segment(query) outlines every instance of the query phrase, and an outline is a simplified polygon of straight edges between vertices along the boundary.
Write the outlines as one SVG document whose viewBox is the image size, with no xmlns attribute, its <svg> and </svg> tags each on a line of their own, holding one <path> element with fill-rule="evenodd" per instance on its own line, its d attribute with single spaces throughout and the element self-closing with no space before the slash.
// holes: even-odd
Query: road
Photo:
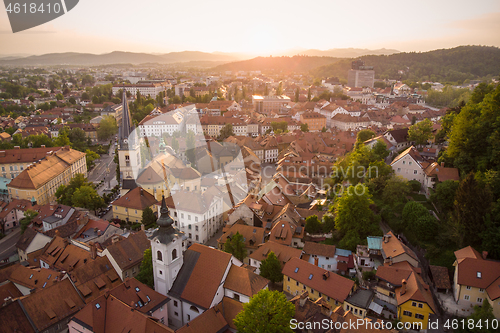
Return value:
<svg viewBox="0 0 500 333">
<path fill-rule="evenodd" d="M 117 184 L 116 177 L 116 163 L 114 163 L 115 147 L 113 143 L 109 148 L 108 154 L 103 154 L 99 160 L 96 160 L 95 167 L 89 172 L 88 177 L 89 181 L 91 181 L 97 184 L 102 180 L 104 180 L 104 185 L 98 188 L 99 195 L 101 195 L 108 190 L 112 189 Z"/>
<path fill-rule="evenodd" d="M 5 259 L 3 258 L 7 257 L 16 249 L 15 246 L 17 242 L 21 236 L 20 229 L 20 227 L 17 227 L 14 231 L 8 234 L 3 238 L 0 241 L 0 260 Z"/>
</svg>

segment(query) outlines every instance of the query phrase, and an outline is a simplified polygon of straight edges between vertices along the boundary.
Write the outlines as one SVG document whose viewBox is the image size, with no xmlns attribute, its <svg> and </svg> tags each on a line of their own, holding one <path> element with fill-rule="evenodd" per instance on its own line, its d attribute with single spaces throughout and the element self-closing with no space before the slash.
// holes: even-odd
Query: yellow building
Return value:
<svg viewBox="0 0 500 333">
<path fill-rule="evenodd" d="M 300 115 L 300 121 L 303 123 L 308 124 L 308 128 L 310 132 L 316 131 L 320 131 L 324 128 L 326 128 L 326 117 L 321 114 L 314 112 L 307 112 Z"/>
<path fill-rule="evenodd" d="M 463 308 L 472 310 L 475 305 L 482 305 L 484 300 L 488 300 L 493 309 L 493 313 L 496 318 L 500 320 L 500 262 L 488 260 L 486 252 L 480 253 L 473 248 L 469 246 L 455 252 L 456 260 L 454 264 L 455 268 L 454 279 L 454 293 L 455 301 Z"/>
<path fill-rule="evenodd" d="M 402 281 L 402 286 L 395 289 L 396 298 L 398 305 L 398 319 L 403 322 L 421 323 L 421 329 L 427 329 L 427 324 L 430 316 L 436 313 L 436 306 L 433 300 L 432 293 L 429 287 L 418 274 L 413 271 L 407 279 Z"/>
<path fill-rule="evenodd" d="M 113 218 L 135 223 L 142 222 L 142 216 L 143 210 L 149 207 L 155 212 L 156 208 L 155 206 L 158 202 L 153 195 L 144 190 L 140 187 L 136 187 L 125 194 L 113 202 L 112 205 Z"/>
<path fill-rule="evenodd" d="M 367 315 L 368 310 L 371 303 L 374 297 L 374 293 L 370 290 L 359 289 L 348 297 L 344 302 L 343 307 L 345 311 L 351 311 L 354 316 L 364 319 Z"/>
<path fill-rule="evenodd" d="M 284 266 L 282 272 L 284 276 L 283 285 L 283 289 L 295 296 L 301 294 L 306 290 L 309 294 L 309 298 L 313 301 L 321 297 L 333 308 L 339 305 L 343 306 L 344 302 L 355 289 L 355 285 L 354 281 L 343 277 L 335 273 L 326 270 L 298 258 L 292 258 Z"/>
<path fill-rule="evenodd" d="M 44 158 L 52 152 L 57 151 L 61 149 L 61 147 L 47 147 L 43 146 L 39 148 L 32 148 L 22 149 L 18 148 L 0 151 L 0 176 L 4 178 L 10 179 L 14 179 L 16 177 L 30 165 L 34 163 L 39 161 Z"/>
<path fill-rule="evenodd" d="M 55 193 L 60 185 L 67 185 L 74 176 L 79 173 L 87 177 L 87 168 L 85 156 L 87 154 L 72 149 L 67 146 L 57 151 L 51 153 L 42 159 L 26 168 L 7 185 L 9 193 L 11 199 L 18 199 L 35 200 L 38 204 L 43 205 L 55 200 Z"/>
</svg>

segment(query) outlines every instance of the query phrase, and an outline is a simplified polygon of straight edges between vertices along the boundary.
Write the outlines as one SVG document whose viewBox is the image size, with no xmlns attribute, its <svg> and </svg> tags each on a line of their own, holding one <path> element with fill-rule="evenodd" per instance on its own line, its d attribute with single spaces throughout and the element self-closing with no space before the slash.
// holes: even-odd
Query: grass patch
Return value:
<svg viewBox="0 0 500 333">
<path fill-rule="evenodd" d="M 420 202 L 427 202 L 427 199 L 425 195 L 417 193 L 412 192 L 411 194 L 410 192 L 410 195 L 415 201 Z"/>
</svg>

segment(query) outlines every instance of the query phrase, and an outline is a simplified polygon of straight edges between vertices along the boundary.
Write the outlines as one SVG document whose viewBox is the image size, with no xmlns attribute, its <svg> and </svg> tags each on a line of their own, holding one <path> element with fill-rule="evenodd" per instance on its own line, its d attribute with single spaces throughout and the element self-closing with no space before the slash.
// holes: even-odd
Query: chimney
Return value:
<svg viewBox="0 0 500 333">
<path fill-rule="evenodd" d="M 55 235 L 58 237 L 60 237 L 60 233 L 59 230 L 56 229 L 55 231 Z"/>
<path fill-rule="evenodd" d="M 314 265 L 319 266 L 318 263 L 319 260 L 316 256 L 314 259 Z"/>
<path fill-rule="evenodd" d="M 41 148 L 45 148 L 46 146 L 45 145 L 41 145 Z"/>
<path fill-rule="evenodd" d="M 112 244 L 114 244 L 119 241 L 119 239 L 118 235 L 114 235 L 113 237 L 112 235 Z"/>
<path fill-rule="evenodd" d="M 302 308 L 303 307 L 308 297 L 308 293 L 309 292 L 305 291 L 300 295 L 299 304 Z"/>
<path fill-rule="evenodd" d="M 143 190 L 141 187 L 140 191 L 140 195 L 143 196 Z"/>
<path fill-rule="evenodd" d="M 90 249 L 91 259 L 96 259 L 97 255 L 97 249 L 95 243 L 96 242 L 90 242 L 89 245 L 90 245 Z"/>
<path fill-rule="evenodd" d="M 330 273 L 331 272 L 327 271 L 323 273 L 323 280 L 327 280 L 330 275 Z"/>
<path fill-rule="evenodd" d="M 483 251 L 482 253 L 482 257 L 485 261 L 486 260 L 488 255 L 488 251 Z"/>
<path fill-rule="evenodd" d="M 144 231 L 145 231 L 145 227 L 144 224 L 141 224 L 141 230 Z"/>
<path fill-rule="evenodd" d="M 444 162 L 441 162 L 441 167 L 444 167 Z"/>
<path fill-rule="evenodd" d="M 403 279 L 402 281 L 402 285 L 400 293 L 401 296 L 405 294 L 406 292 L 406 287 L 407 283 L 406 279 Z"/>
</svg>

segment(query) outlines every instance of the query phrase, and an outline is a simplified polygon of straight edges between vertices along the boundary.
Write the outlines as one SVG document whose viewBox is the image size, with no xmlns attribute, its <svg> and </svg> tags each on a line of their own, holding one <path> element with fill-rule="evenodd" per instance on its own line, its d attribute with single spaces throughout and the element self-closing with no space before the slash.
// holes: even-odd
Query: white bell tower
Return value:
<svg viewBox="0 0 500 333">
<path fill-rule="evenodd" d="M 160 212 L 160 216 L 157 222 L 159 228 L 156 230 L 151 238 L 151 244 L 155 290 L 161 294 L 166 295 L 172 286 L 183 264 L 184 237 L 184 233 L 180 231 L 173 225 L 173 221 L 169 214 L 168 208 L 166 207 L 165 198 L 163 197 Z"/>
</svg>

